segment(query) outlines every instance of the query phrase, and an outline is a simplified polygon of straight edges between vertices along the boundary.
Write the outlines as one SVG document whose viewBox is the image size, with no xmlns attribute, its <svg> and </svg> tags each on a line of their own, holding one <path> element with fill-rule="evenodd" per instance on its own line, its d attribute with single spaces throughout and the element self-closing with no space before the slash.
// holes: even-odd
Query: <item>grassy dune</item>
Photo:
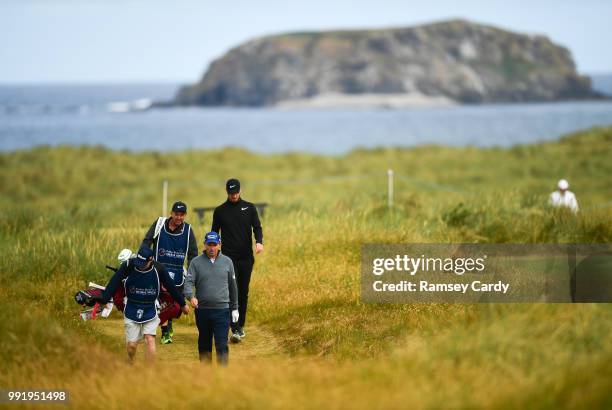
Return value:
<svg viewBox="0 0 612 410">
<path fill-rule="evenodd" d="M 359 261 L 361 243 L 460 242 L 497 243 L 612 242 L 612 128 L 588 130 L 556 142 L 505 149 L 448 148 L 429 146 L 412 149 L 357 150 L 338 158 L 303 154 L 259 155 L 236 149 L 182 152 L 173 154 L 116 152 L 100 148 L 44 148 L 0 154 L 0 335 L 0 388 L 68 388 L 72 407 L 108 408 L 138 406 L 165 408 L 174 405 L 197 408 L 268 408 L 531 407 L 610 407 L 612 403 L 612 309 L 608 304 L 546 305 L 373 305 L 360 303 Z M 159 347 L 159 360 L 156 366 L 126 366 L 119 314 L 109 323 L 81 323 L 72 295 L 89 281 L 105 282 L 109 276 L 103 265 L 114 264 L 116 252 L 125 247 L 136 248 L 150 223 L 161 213 L 161 181 L 170 180 L 169 201 L 181 199 L 191 206 L 212 206 L 224 201 L 223 182 L 232 175 L 241 179 L 246 200 L 270 203 L 263 220 L 266 252 L 257 259 L 253 278 L 247 340 L 230 351 L 230 369 L 202 368 L 196 362 L 192 316 L 181 319 L 175 345 Z M 578 216 L 546 209 L 547 196 L 561 176 L 569 180 L 582 208 Z M 396 171 L 396 207 L 390 212 L 386 207 L 386 169 Z M 193 212 L 188 217 L 200 239 L 212 222 L 210 213 L 202 223 Z"/>
</svg>

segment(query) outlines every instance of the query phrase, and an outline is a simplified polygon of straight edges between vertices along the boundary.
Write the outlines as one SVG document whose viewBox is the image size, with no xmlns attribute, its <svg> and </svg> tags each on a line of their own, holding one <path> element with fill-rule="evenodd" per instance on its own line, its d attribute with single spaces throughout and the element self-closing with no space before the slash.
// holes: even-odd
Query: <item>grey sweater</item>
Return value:
<svg viewBox="0 0 612 410">
<path fill-rule="evenodd" d="M 226 309 L 231 307 L 232 310 L 238 309 L 237 292 L 235 277 L 234 267 L 231 259 L 219 252 L 213 264 L 208 256 L 204 253 L 192 259 L 187 272 L 184 289 L 184 294 L 187 299 L 191 299 L 194 295 L 198 300 L 198 308 L 205 308 Z"/>
</svg>

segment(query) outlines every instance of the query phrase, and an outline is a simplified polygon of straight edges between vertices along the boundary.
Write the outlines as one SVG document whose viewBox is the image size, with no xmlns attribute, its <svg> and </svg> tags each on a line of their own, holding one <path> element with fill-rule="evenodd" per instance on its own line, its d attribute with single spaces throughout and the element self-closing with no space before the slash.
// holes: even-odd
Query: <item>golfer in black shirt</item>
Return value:
<svg viewBox="0 0 612 410">
<path fill-rule="evenodd" d="M 238 291 L 239 319 L 238 323 L 232 325 L 232 342 L 240 342 L 245 336 L 244 327 L 246 318 L 250 280 L 254 262 L 252 239 L 253 234 L 255 238 L 255 252 L 260 254 L 263 250 L 263 233 L 256 207 L 251 203 L 243 200 L 240 196 L 240 182 L 236 179 L 229 179 L 226 184 L 226 189 L 228 196 L 228 200 L 216 208 L 213 215 L 212 231 L 220 233 L 223 249 L 223 254 L 231 258 L 234 266 Z"/>
</svg>

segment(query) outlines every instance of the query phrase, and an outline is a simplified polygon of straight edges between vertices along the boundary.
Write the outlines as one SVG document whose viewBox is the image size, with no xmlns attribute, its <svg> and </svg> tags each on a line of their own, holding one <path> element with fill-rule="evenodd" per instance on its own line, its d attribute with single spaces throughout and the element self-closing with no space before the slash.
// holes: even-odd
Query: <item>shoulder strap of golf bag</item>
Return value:
<svg viewBox="0 0 612 410">
<path fill-rule="evenodd" d="M 166 218 L 164 217 L 159 217 L 157 221 L 154 233 L 154 239 L 158 237 L 163 227 L 166 220 Z"/>
</svg>

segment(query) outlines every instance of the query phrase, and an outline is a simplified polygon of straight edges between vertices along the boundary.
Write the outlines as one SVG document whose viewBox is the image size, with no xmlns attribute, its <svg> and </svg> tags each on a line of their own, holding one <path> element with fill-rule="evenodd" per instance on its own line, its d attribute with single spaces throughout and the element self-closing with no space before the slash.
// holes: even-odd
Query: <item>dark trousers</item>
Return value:
<svg viewBox="0 0 612 410">
<path fill-rule="evenodd" d="M 219 364 L 223 365 L 227 364 L 229 351 L 228 346 L 228 335 L 230 320 L 230 313 L 229 309 L 196 308 L 195 311 L 196 324 L 199 332 L 198 345 L 198 349 L 201 360 L 212 360 L 212 343 L 214 338 L 217 360 Z"/>
<path fill-rule="evenodd" d="M 239 320 L 237 324 L 240 328 L 244 327 L 246 320 L 247 308 L 248 304 L 249 286 L 254 262 L 252 259 L 242 260 L 236 260 L 232 259 L 235 271 L 238 295 L 239 315 Z M 236 324 L 232 324 L 232 329 L 235 329 Z"/>
</svg>

